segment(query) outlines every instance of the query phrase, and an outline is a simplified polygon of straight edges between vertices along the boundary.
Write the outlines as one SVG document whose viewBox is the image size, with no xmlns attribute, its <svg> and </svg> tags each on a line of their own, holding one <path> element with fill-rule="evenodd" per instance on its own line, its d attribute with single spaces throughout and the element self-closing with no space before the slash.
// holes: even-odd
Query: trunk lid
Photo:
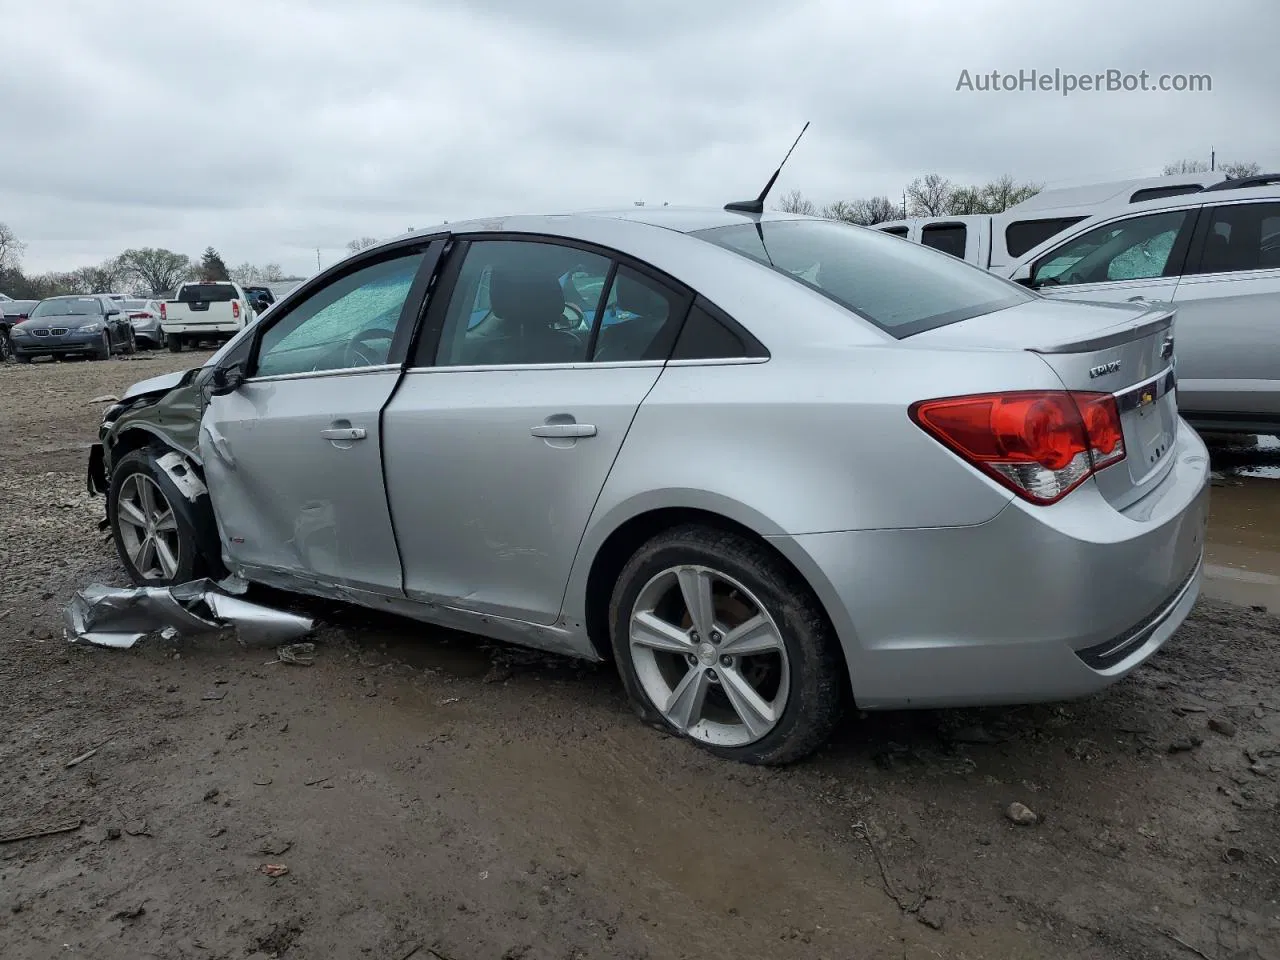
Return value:
<svg viewBox="0 0 1280 960">
<path fill-rule="evenodd" d="M 1080 303 L 1042 299 L 916 335 L 907 342 L 920 346 L 1029 351 L 1038 355 L 1069 390 L 1112 394 L 1119 406 L 1126 453 L 1124 460 L 1100 470 L 1094 479 L 1101 494 L 1120 510 L 1141 497 L 1168 472 L 1179 423 L 1173 370 L 1174 310 L 1170 303 Z"/>
</svg>

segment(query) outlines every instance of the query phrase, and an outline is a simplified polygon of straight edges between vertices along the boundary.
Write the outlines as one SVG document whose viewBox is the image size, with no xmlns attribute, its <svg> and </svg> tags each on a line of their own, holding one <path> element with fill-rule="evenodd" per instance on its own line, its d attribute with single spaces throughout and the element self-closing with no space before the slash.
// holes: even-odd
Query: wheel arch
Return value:
<svg viewBox="0 0 1280 960">
<path fill-rule="evenodd" d="M 850 684 L 846 646 L 851 640 L 851 626 L 841 607 L 832 608 L 836 593 L 819 569 L 806 561 L 802 551 L 787 549 L 792 540 L 779 532 L 764 533 L 774 527 L 766 518 L 754 518 L 751 511 L 705 505 L 683 505 L 640 508 L 611 523 L 608 534 L 594 538 L 585 572 L 569 585 L 579 608 L 566 619 L 580 619 L 592 650 L 601 660 L 611 660 L 613 656 L 610 637 L 609 608 L 614 585 L 625 564 L 641 545 L 666 530 L 693 523 L 738 534 L 765 548 L 811 593 L 834 633 L 847 689 Z"/>
</svg>

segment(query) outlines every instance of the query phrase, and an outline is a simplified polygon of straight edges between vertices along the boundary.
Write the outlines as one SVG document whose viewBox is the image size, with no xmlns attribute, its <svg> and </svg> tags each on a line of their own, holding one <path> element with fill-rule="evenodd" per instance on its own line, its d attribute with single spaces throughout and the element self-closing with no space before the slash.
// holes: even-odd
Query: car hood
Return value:
<svg viewBox="0 0 1280 960">
<path fill-rule="evenodd" d="M 188 370 L 161 375 L 138 382 L 129 387 L 121 398 L 121 401 L 129 400 L 146 394 L 163 394 L 179 386 L 192 371 Z"/>
</svg>

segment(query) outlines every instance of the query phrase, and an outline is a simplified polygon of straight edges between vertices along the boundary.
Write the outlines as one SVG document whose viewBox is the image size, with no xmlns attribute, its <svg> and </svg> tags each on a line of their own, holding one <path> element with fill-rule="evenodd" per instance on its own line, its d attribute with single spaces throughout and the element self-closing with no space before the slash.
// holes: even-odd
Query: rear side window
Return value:
<svg viewBox="0 0 1280 960">
<path fill-rule="evenodd" d="M 1189 273 L 1214 273 L 1276 268 L 1280 267 L 1280 203 L 1246 203 L 1214 207 L 1206 211 L 1208 222 L 1203 248 L 1198 262 Z"/>
<path fill-rule="evenodd" d="M 769 220 L 697 231 L 691 234 L 772 269 L 820 293 L 898 339 L 1033 300 L 1035 295 L 982 269 L 916 244 L 902 243 L 881 231 L 825 220 Z"/>
<path fill-rule="evenodd" d="M 1020 221 L 1009 224 L 1005 230 L 1005 238 L 1006 250 L 1011 257 L 1019 257 L 1040 244 L 1086 218 L 1082 216 Z"/>
<path fill-rule="evenodd" d="M 921 234 L 921 242 L 925 245 L 962 259 L 964 258 L 967 239 L 967 230 L 964 224 L 931 224 L 923 227 Z"/>
<path fill-rule="evenodd" d="M 231 284 L 213 283 L 190 284 L 183 287 L 178 298 L 179 302 L 187 303 L 204 302 L 224 302 L 238 299 L 235 289 Z"/>
<path fill-rule="evenodd" d="M 671 357 L 674 360 L 707 360 L 722 359 L 763 358 L 768 356 L 767 350 L 726 315 L 707 301 L 699 297 L 694 303 L 682 328 Z"/>
</svg>

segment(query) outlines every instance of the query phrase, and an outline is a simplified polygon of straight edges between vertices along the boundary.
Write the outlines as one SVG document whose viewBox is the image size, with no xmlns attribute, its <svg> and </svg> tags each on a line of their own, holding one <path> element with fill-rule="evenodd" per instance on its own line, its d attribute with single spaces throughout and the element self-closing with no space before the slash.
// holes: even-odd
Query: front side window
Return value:
<svg viewBox="0 0 1280 960">
<path fill-rule="evenodd" d="M 425 253 L 420 251 L 371 264 L 332 282 L 300 302 L 261 335 L 255 376 L 266 376 L 335 370 L 386 364 L 394 334 L 410 290 Z"/>
<path fill-rule="evenodd" d="M 1169 262 L 1176 239 L 1186 225 L 1191 211 L 1179 210 L 1135 217 L 1103 225 L 1068 241 L 1036 262 L 1032 272 L 1033 285 L 1067 285 L 1111 281 L 1155 278 L 1165 275 L 1167 269 L 1177 268 Z"/>
<path fill-rule="evenodd" d="M 518 240 L 479 240 L 471 243 L 457 277 L 444 322 L 436 365 L 453 366 L 569 363 L 587 362 L 591 339 L 612 261 L 598 254 L 553 243 Z"/>
<path fill-rule="evenodd" d="M 1206 211 L 1209 217 L 1204 247 L 1198 264 L 1189 272 L 1200 273 L 1213 273 L 1254 270 L 1280 267 L 1280 203 L 1243 203 L 1216 207 Z"/>
<path fill-rule="evenodd" d="M 765 220 L 757 224 L 742 224 L 697 231 L 691 234 L 770 268 L 821 293 L 898 339 L 1033 300 L 1035 295 L 968 263 L 916 244 L 900 243 L 884 232 L 831 221 L 807 220 Z"/>
</svg>

